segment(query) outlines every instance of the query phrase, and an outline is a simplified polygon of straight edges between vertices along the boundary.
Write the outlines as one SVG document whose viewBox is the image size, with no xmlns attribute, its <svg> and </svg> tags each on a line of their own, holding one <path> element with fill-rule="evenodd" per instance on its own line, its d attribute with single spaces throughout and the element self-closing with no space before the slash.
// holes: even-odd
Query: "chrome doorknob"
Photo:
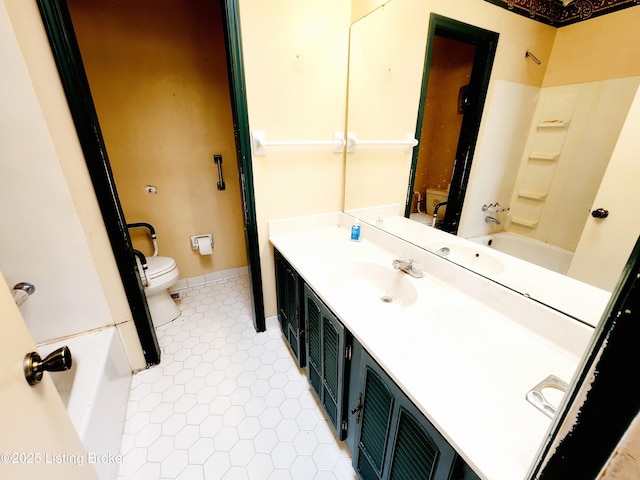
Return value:
<svg viewBox="0 0 640 480">
<path fill-rule="evenodd" d="M 597 218 L 606 218 L 609 214 L 608 210 L 601 208 L 599 208 L 591 212 L 592 217 Z"/>
<path fill-rule="evenodd" d="M 26 355 L 24 359 L 24 369 L 27 382 L 31 385 L 35 385 L 41 381 L 43 376 L 44 371 L 64 371 L 72 368 L 72 359 L 70 350 L 66 345 L 50 353 L 43 361 L 37 352 L 32 352 Z"/>
</svg>

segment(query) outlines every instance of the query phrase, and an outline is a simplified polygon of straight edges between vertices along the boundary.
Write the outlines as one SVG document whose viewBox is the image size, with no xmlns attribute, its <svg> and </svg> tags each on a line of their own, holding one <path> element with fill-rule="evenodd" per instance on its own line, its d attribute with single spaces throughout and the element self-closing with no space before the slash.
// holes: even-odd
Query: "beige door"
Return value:
<svg viewBox="0 0 640 480">
<path fill-rule="evenodd" d="M 61 399 L 48 373 L 45 373 L 41 383 L 30 387 L 25 378 L 23 361 L 26 354 L 37 350 L 34 342 L 13 299 L 9 288 L 0 273 L 0 365 L 0 471 L 0 479 L 49 479 L 84 480 L 97 478 L 86 452 L 67 414 Z M 51 352 L 37 352 L 43 357 Z"/>
<path fill-rule="evenodd" d="M 603 208 L 609 212 L 607 218 L 596 218 L 589 216 L 569 269 L 568 275 L 609 291 L 613 290 L 635 244 L 640 234 L 640 216 L 637 211 L 640 204 L 640 142 L 638 135 L 640 131 L 640 89 L 636 94 L 592 207 L 592 211 Z"/>
</svg>

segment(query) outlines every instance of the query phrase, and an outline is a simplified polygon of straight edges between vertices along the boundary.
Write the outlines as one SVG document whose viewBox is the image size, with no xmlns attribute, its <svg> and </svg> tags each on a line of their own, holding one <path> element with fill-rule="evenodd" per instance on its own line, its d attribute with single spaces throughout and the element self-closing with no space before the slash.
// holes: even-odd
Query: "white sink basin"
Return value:
<svg viewBox="0 0 640 480">
<path fill-rule="evenodd" d="M 493 275 L 501 273 L 504 269 L 503 263 L 482 249 L 464 245 L 454 244 L 432 244 L 426 247 L 433 252 L 459 265 L 472 270 L 481 275 Z M 449 248 L 448 254 L 444 255 L 440 253 L 442 248 Z"/>
<path fill-rule="evenodd" d="M 398 308 L 406 308 L 414 304 L 418 298 L 418 292 L 407 274 L 398 270 L 394 270 L 392 266 L 388 266 L 366 262 L 354 262 L 337 266 L 332 273 L 332 284 L 350 298 L 357 298 L 358 302 L 368 302 Z"/>
</svg>

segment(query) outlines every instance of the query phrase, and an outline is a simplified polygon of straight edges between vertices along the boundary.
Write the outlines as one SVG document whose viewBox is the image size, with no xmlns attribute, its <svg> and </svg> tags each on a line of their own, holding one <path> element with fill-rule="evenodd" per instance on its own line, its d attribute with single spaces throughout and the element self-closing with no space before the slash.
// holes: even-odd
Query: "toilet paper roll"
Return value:
<svg viewBox="0 0 640 480">
<path fill-rule="evenodd" d="M 211 240 L 207 237 L 199 237 L 201 238 L 197 238 L 198 252 L 199 250 L 200 255 L 211 255 L 212 253 L 212 245 Z"/>
</svg>

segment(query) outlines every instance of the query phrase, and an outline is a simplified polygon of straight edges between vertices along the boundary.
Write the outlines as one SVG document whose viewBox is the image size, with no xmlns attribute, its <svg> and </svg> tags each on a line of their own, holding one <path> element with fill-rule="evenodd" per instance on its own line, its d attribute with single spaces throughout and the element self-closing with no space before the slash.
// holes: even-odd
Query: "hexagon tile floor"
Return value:
<svg viewBox="0 0 640 480">
<path fill-rule="evenodd" d="M 181 302 L 182 314 L 176 321 L 157 329 L 162 354 L 160 365 L 133 376 L 121 449 L 124 460 L 119 469 L 118 480 L 140 480 L 177 479 L 185 480 L 336 479 L 357 479 L 351 465 L 350 453 L 343 442 L 337 441 L 309 387 L 304 372 L 296 366 L 279 330 L 275 328 L 259 334 L 253 329 L 249 286 L 247 275 L 189 289 Z"/>
</svg>

